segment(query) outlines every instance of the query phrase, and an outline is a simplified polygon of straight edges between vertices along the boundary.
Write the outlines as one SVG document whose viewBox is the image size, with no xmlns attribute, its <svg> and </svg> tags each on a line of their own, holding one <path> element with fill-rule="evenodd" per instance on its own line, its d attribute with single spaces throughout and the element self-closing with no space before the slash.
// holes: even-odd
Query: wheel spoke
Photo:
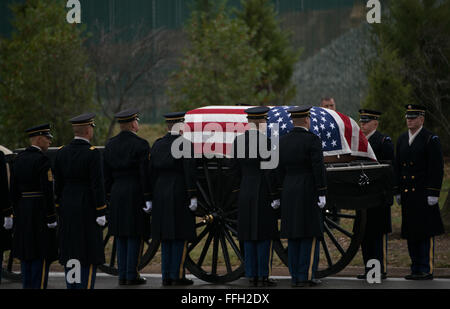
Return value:
<svg viewBox="0 0 450 309">
<path fill-rule="evenodd" d="M 342 256 L 346 255 L 344 250 L 340 245 L 334 236 L 329 228 L 325 223 L 324 226 L 324 227 L 327 234 L 337 249 L 338 249 Z"/>
<path fill-rule="evenodd" d="M 211 225 L 207 225 L 203 231 L 198 235 L 194 242 L 192 242 L 188 248 L 188 252 L 192 251 L 199 242 L 204 238 L 207 233 L 208 235 L 209 230 L 211 229 Z"/>
<path fill-rule="evenodd" d="M 213 248 L 212 265 L 212 273 L 213 275 L 217 275 L 217 271 L 218 253 L 218 236 L 215 232 L 213 243 Z"/>
<path fill-rule="evenodd" d="M 202 221 L 198 223 L 196 223 L 195 227 L 196 229 L 201 227 L 207 224 L 206 222 Z"/>
<path fill-rule="evenodd" d="M 237 246 L 235 242 L 232 237 L 232 236 L 229 235 L 227 231 L 225 231 L 224 235 L 230 244 L 233 250 L 234 251 L 241 262 L 244 263 L 244 260 L 241 254 L 241 251 Z"/>
<path fill-rule="evenodd" d="M 336 217 L 341 218 L 356 219 L 356 215 L 347 214 L 341 213 L 338 213 L 334 214 Z"/>
<path fill-rule="evenodd" d="M 328 218 L 325 218 L 325 221 L 330 225 L 337 229 L 339 231 L 346 235 L 347 237 L 352 238 L 354 234 L 346 230 L 339 225 L 335 222 L 332 220 Z"/>
<path fill-rule="evenodd" d="M 224 235 L 225 232 L 223 230 L 220 234 L 220 241 L 222 249 L 223 256 L 225 261 L 227 272 L 227 273 L 231 273 L 232 271 L 232 267 L 230 261 L 230 259 L 226 242 L 224 236 Z"/>
<path fill-rule="evenodd" d="M 198 180 L 197 182 L 197 186 L 205 201 L 207 205 L 206 206 L 207 208 L 212 209 L 213 207 L 210 200 L 209 199 L 207 194 L 202 185 Z M 202 207 L 204 207 L 203 205 Z"/>
<path fill-rule="evenodd" d="M 233 234 L 233 235 L 237 236 L 238 235 L 237 231 L 234 227 L 227 223 L 225 223 L 225 225 Z"/>
<path fill-rule="evenodd" d="M 330 267 L 332 266 L 332 262 L 331 257 L 329 252 L 328 247 L 326 243 L 325 238 L 323 238 L 321 242 L 322 243 L 322 247 L 324 251 L 329 268 Z"/>
<path fill-rule="evenodd" d="M 214 233 L 210 233 L 208 236 L 208 237 L 202 250 L 201 254 L 197 263 L 198 266 L 201 267 L 203 263 L 206 256 L 206 255 L 211 243 L 211 241 L 214 235 L 212 234 Z"/>
</svg>

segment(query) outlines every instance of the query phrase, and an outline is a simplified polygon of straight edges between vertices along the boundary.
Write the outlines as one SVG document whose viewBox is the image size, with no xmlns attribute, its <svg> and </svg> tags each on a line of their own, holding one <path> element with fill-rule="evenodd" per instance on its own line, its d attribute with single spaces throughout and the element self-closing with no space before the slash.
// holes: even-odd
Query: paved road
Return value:
<svg viewBox="0 0 450 309">
<path fill-rule="evenodd" d="M 370 284 L 363 280 L 358 280 L 353 278 L 339 277 L 329 277 L 321 280 L 322 284 L 313 288 L 292 288 L 290 285 L 290 278 L 285 276 L 275 276 L 274 278 L 278 282 L 278 286 L 270 289 L 307 289 L 311 290 L 322 289 L 417 289 L 450 289 L 450 279 L 445 279 L 437 278 L 431 281 L 409 281 L 402 278 L 389 278 L 385 280 L 380 284 Z M 98 273 L 95 285 L 95 289 L 162 289 L 166 290 L 171 289 L 182 289 L 185 287 L 162 287 L 161 282 L 161 275 L 151 274 L 142 274 L 147 280 L 147 284 L 139 286 L 119 286 L 117 278 L 103 273 Z M 185 288 L 198 290 L 205 289 L 249 289 L 248 282 L 245 278 L 223 285 L 207 283 L 188 274 L 188 278 L 194 280 L 194 285 Z M 65 289 L 64 273 L 50 273 L 48 289 Z M 13 282 L 3 279 L 0 289 L 21 289 L 21 282 Z"/>
</svg>

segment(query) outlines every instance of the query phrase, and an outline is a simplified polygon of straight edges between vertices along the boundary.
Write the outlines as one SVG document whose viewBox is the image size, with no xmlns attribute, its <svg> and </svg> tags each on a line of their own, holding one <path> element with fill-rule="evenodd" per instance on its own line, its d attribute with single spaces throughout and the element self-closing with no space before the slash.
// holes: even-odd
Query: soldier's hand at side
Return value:
<svg viewBox="0 0 450 309">
<path fill-rule="evenodd" d="M 395 196 L 397 204 L 400 205 L 401 205 L 401 195 L 399 194 Z"/>
<path fill-rule="evenodd" d="M 427 197 L 428 205 L 431 206 L 436 205 L 438 202 L 438 197 L 433 196 L 429 196 Z"/>
<path fill-rule="evenodd" d="M 104 216 L 100 216 L 102 217 L 97 217 L 96 221 L 98 225 L 103 226 L 101 227 L 105 226 L 106 222 L 106 217 Z"/>
<path fill-rule="evenodd" d="M 147 207 L 143 208 L 144 212 L 148 214 L 151 213 L 152 207 L 152 201 L 146 201 L 146 206 Z"/>
<path fill-rule="evenodd" d="M 6 230 L 8 230 L 12 229 L 13 225 L 13 218 L 11 217 L 4 217 L 4 225 L 3 225 Z"/>
<path fill-rule="evenodd" d="M 278 199 L 273 201 L 272 200 L 271 206 L 274 210 L 278 209 L 280 206 L 280 199 Z"/>
<path fill-rule="evenodd" d="M 191 211 L 195 212 L 197 209 L 198 204 L 197 203 L 197 198 L 192 198 L 191 201 L 189 208 Z"/>
<path fill-rule="evenodd" d="M 326 197 L 324 196 L 319 196 L 319 200 L 318 205 L 320 209 L 323 209 L 325 207 L 326 203 Z"/>
<path fill-rule="evenodd" d="M 57 224 L 56 220 L 55 222 L 47 224 L 48 228 L 52 229 L 56 228 L 58 224 Z"/>
</svg>

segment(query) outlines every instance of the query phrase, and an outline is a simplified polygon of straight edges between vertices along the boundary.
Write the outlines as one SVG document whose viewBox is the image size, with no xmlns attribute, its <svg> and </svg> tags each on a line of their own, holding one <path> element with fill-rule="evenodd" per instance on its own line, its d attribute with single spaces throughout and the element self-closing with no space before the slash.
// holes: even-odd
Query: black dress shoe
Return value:
<svg viewBox="0 0 450 309">
<path fill-rule="evenodd" d="M 253 277 L 255 278 L 251 278 L 249 281 L 249 286 L 252 287 L 257 287 L 258 285 L 258 277 Z"/>
<path fill-rule="evenodd" d="M 183 286 L 192 285 L 194 282 L 191 280 L 186 278 L 182 278 L 180 279 L 174 280 L 173 283 L 174 285 Z"/>
<path fill-rule="evenodd" d="M 173 280 L 169 278 L 170 279 L 164 279 L 162 283 L 163 286 L 171 286 L 173 282 Z"/>
<path fill-rule="evenodd" d="M 261 283 L 262 281 L 262 286 L 269 287 L 277 286 L 277 284 L 275 280 L 271 279 L 270 279 L 267 277 L 263 277 Z"/>
<path fill-rule="evenodd" d="M 367 275 L 365 274 L 360 274 L 356 276 L 356 278 L 361 280 L 365 280 Z"/>
<path fill-rule="evenodd" d="M 422 272 L 420 273 L 412 274 L 409 280 L 433 280 L 433 275 L 428 273 L 424 273 Z M 405 278 L 406 280 L 406 277 Z"/>
<path fill-rule="evenodd" d="M 138 275 L 138 277 L 136 279 L 132 280 L 128 280 L 126 281 L 126 285 L 139 285 L 146 284 L 146 280 L 145 278 Z"/>
<path fill-rule="evenodd" d="M 316 286 L 320 285 L 322 282 L 322 281 L 317 279 L 313 279 L 308 281 L 309 286 L 313 287 Z"/>
<path fill-rule="evenodd" d="M 119 285 L 122 285 L 120 286 L 125 285 L 127 284 L 127 280 L 125 279 L 119 279 Z"/>
</svg>

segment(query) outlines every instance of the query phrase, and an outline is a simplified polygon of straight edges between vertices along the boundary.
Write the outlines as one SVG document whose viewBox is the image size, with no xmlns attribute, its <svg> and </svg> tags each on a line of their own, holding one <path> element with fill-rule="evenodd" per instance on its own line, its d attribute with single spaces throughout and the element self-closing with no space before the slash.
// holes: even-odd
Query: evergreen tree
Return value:
<svg viewBox="0 0 450 309">
<path fill-rule="evenodd" d="M 230 17 L 230 13 L 226 9 L 226 5 L 223 1 L 216 9 L 214 15 L 204 11 L 194 11 L 185 30 L 190 44 L 189 48 L 183 53 L 179 70 L 169 78 L 168 86 L 168 93 L 173 110 L 189 110 L 200 106 L 213 105 L 235 105 L 241 103 L 257 105 L 264 101 L 265 93 L 255 91 L 265 68 L 264 63 L 258 52 L 249 43 L 254 35 L 248 28 L 242 20 Z"/>
<path fill-rule="evenodd" d="M 296 88 L 292 81 L 292 77 L 294 70 L 294 66 L 300 55 L 300 51 L 296 51 L 290 46 L 289 37 L 289 33 L 281 29 L 276 12 L 270 0 L 241 0 L 242 10 L 236 12 L 237 17 L 245 22 L 249 29 L 250 33 L 254 33 L 250 42 L 251 46 L 256 49 L 264 61 L 265 69 L 263 74 L 257 87 L 258 91 L 266 92 L 265 99 L 270 100 L 277 105 L 282 104 L 287 104 L 296 96 Z M 267 104 L 270 102 L 262 102 Z"/>
<path fill-rule="evenodd" d="M 10 39 L 0 40 L 0 107 L 0 133 L 2 137 L 1 142 L 11 148 L 24 146 L 26 142 L 25 129 L 35 125 L 48 122 L 52 125 L 55 138 L 53 144 L 60 145 L 66 143 L 72 136 L 71 127 L 67 120 L 78 113 L 93 109 L 94 80 L 91 72 L 87 67 L 88 57 L 83 46 L 82 30 L 79 26 L 67 23 L 66 18 L 65 1 L 29 0 L 22 4 L 18 3 L 11 6 L 14 16 L 12 23 L 15 29 Z"/>
</svg>

